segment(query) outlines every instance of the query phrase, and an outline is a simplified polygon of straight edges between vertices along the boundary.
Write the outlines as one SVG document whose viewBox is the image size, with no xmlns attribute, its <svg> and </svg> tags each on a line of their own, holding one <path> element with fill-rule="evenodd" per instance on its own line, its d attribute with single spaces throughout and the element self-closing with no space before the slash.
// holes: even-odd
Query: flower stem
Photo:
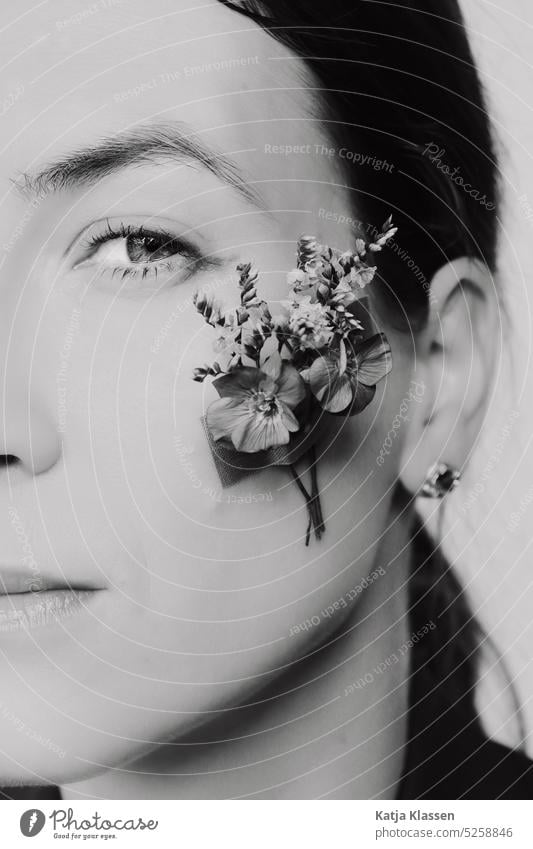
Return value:
<svg viewBox="0 0 533 849">
<path fill-rule="evenodd" d="M 309 519 L 306 532 L 305 545 L 309 546 L 311 528 L 314 528 L 315 538 L 319 541 L 325 529 L 325 525 L 322 513 L 318 486 L 317 471 L 317 462 L 314 447 L 311 447 L 306 456 L 310 459 L 311 479 L 312 490 L 310 494 L 302 482 L 300 477 L 297 472 L 294 464 L 290 464 L 289 468 L 294 479 L 306 501 Z"/>
<path fill-rule="evenodd" d="M 289 468 L 293 477 L 304 497 L 306 501 L 309 517 L 309 521 L 306 533 L 305 545 L 308 546 L 310 537 L 310 532 L 312 521 L 310 506 L 311 497 L 304 486 L 295 468 L 294 464 L 290 464 Z"/>
<path fill-rule="evenodd" d="M 312 484 L 310 509 L 313 511 L 313 521 L 315 529 L 315 536 L 319 540 L 325 530 L 325 525 L 322 512 L 318 485 L 317 470 L 317 461 L 315 448 L 312 446 L 309 451 L 309 455 L 311 462 L 311 476 Z"/>
</svg>

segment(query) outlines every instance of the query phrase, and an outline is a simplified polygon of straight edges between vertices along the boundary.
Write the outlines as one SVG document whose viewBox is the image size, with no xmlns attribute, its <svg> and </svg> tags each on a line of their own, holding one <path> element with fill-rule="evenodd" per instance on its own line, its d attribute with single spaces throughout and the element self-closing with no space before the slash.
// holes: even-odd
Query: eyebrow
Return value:
<svg viewBox="0 0 533 849">
<path fill-rule="evenodd" d="M 196 163 L 236 191 L 245 201 L 266 211 L 264 200 L 247 182 L 243 173 L 229 156 L 207 145 L 183 121 L 182 122 L 141 124 L 132 129 L 102 139 L 94 145 L 74 151 L 34 173 L 23 173 L 12 181 L 22 196 L 43 198 L 48 194 L 71 188 L 94 185 L 100 180 L 131 165 L 156 164 L 162 160 L 182 161 L 187 164 Z"/>
</svg>

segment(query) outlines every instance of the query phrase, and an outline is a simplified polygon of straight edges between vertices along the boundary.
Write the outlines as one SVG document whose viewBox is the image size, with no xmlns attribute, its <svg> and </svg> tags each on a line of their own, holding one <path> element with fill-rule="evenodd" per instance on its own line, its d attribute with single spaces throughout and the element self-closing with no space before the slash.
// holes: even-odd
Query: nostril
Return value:
<svg viewBox="0 0 533 849">
<path fill-rule="evenodd" d="M 4 466 L 13 465 L 20 461 L 18 457 L 14 455 L 8 454 L 0 454 L 0 466 Z"/>
</svg>

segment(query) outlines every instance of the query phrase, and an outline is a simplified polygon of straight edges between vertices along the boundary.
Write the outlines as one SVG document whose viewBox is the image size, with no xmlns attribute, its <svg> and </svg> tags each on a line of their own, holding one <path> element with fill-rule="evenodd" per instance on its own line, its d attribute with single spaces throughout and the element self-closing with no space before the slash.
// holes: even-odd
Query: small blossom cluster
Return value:
<svg viewBox="0 0 533 849">
<path fill-rule="evenodd" d="M 240 453 L 271 452 L 272 464 L 290 466 L 293 473 L 299 444 L 304 454 L 312 447 L 307 435 L 319 416 L 325 413 L 348 416 L 360 413 L 374 397 L 376 385 L 392 368 L 391 350 L 383 333 L 369 334 L 364 320 L 369 314 L 364 290 L 372 281 L 376 272 L 374 257 L 397 232 L 389 217 L 373 243 L 357 239 L 353 250 L 343 252 L 321 244 L 313 236 L 303 236 L 298 240 L 295 269 L 287 274 L 288 298 L 280 303 L 280 311 L 273 314 L 267 302 L 258 296 L 258 271 L 250 262 L 237 265 L 240 305 L 233 310 L 226 309 L 210 295 L 200 291 L 193 296 L 196 309 L 216 332 L 214 347 L 217 357 L 212 364 L 195 369 L 193 376 L 197 382 L 214 376 L 213 384 L 220 397 L 209 405 L 205 418 L 208 432 L 212 440 Z M 318 504 L 318 493 L 308 496 L 314 510 Z"/>
</svg>

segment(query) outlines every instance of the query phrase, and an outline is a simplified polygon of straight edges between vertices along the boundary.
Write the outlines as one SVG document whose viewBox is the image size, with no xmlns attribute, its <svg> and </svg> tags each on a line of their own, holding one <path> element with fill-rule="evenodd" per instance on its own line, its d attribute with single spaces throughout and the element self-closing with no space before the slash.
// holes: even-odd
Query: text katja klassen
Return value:
<svg viewBox="0 0 533 849">
<path fill-rule="evenodd" d="M 454 820 L 456 815 L 452 812 L 427 811 L 418 809 L 414 809 L 406 812 L 397 810 L 387 811 L 379 810 L 375 812 L 375 818 L 379 821 L 390 821 L 395 822 L 408 820 L 415 821 L 442 820 Z"/>
</svg>

